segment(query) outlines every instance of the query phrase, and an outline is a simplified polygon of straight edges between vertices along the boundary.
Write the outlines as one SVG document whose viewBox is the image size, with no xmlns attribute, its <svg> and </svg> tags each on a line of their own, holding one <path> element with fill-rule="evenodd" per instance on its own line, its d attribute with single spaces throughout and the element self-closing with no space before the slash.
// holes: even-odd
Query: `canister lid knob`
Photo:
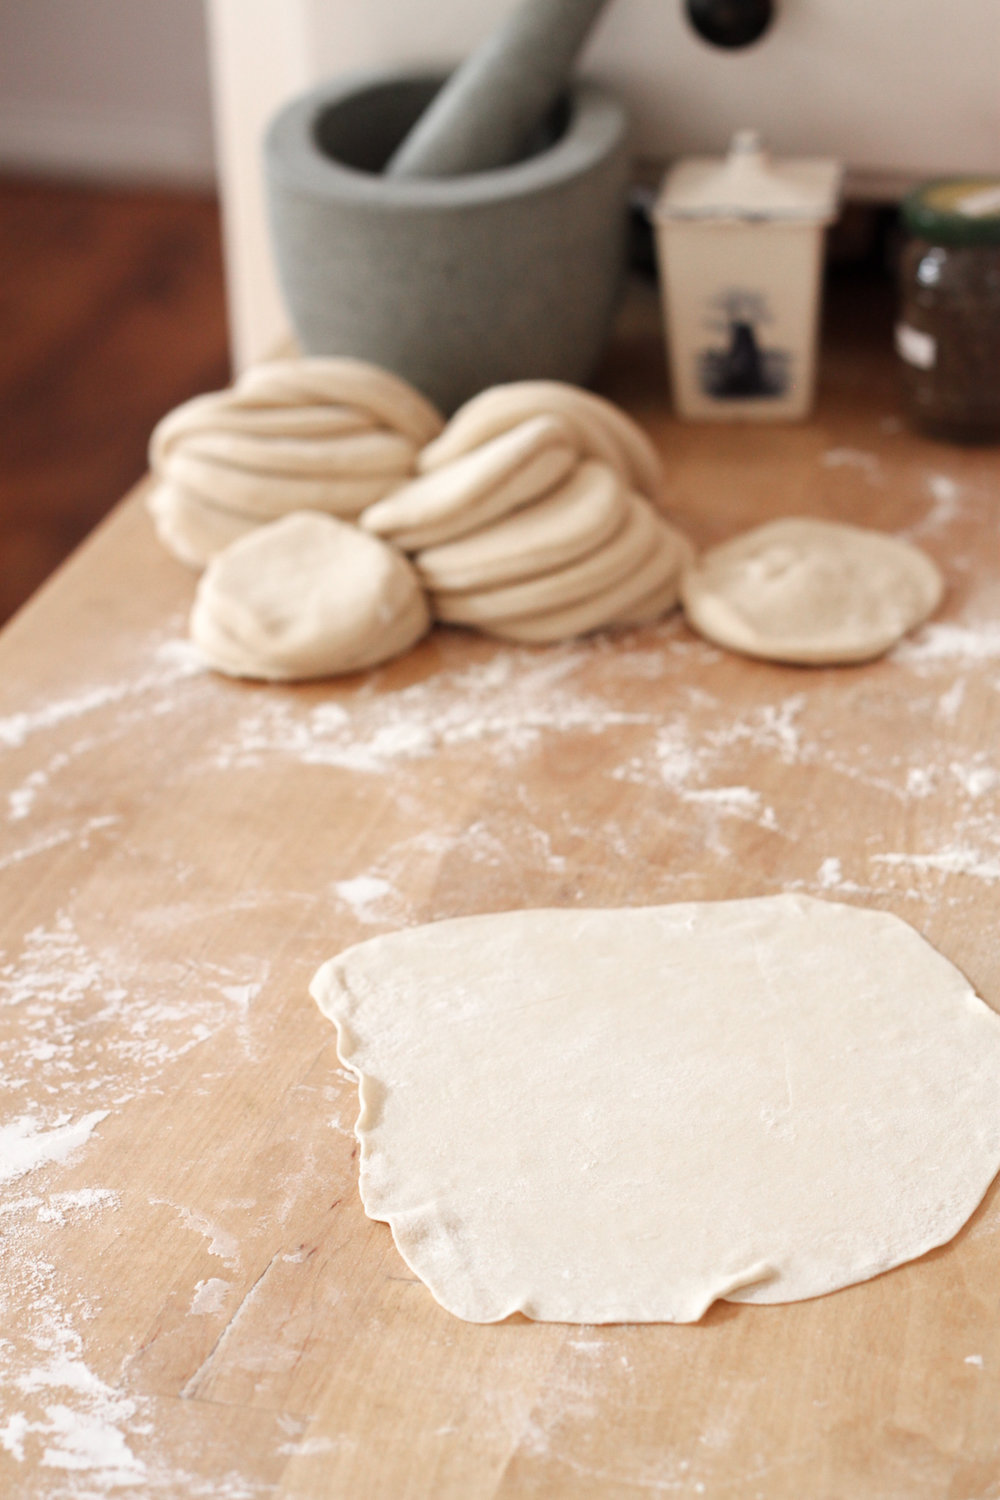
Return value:
<svg viewBox="0 0 1000 1500">
<path fill-rule="evenodd" d="M 773 161 L 758 130 L 743 127 L 732 136 L 725 158 L 691 158 L 680 161 L 668 172 L 653 213 L 659 219 L 801 220 L 824 223 L 835 217 L 842 175 L 841 165 L 834 160 L 794 158 Z"/>
</svg>

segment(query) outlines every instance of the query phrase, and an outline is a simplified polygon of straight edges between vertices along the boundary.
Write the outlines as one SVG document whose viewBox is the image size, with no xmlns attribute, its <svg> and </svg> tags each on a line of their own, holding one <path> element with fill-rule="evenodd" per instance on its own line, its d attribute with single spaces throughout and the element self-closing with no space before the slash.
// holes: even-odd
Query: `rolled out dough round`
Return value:
<svg viewBox="0 0 1000 1500">
<path fill-rule="evenodd" d="M 789 518 L 768 523 L 707 551 L 684 575 L 680 589 L 688 623 L 714 643 L 751 656 L 798 664 L 850 663 L 878 657 L 935 610 L 943 593 L 942 575 L 928 557 L 905 540 L 872 530 L 807 518 Z"/>
<path fill-rule="evenodd" d="M 430 621 L 426 598 L 409 561 L 392 547 L 349 524 L 321 514 L 305 512 L 256 529 L 215 557 L 200 580 L 190 623 L 191 635 L 215 668 L 231 675 L 269 680 L 295 680 L 334 675 L 371 666 L 406 651 L 428 630 Z"/>
<path fill-rule="evenodd" d="M 583 1323 L 697 1320 L 716 1299 L 777 1304 L 818 1296 L 877 1275 L 950 1240 L 975 1209 L 1000 1165 L 1000 1017 L 978 999 L 960 972 L 896 916 L 791 894 L 768 898 L 618 910 L 531 910 L 449 920 L 372 939 L 348 950 L 319 970 L 311 992 L 337 1027 L 339 1056 L 359 1077 L 360 1189 L 368 1216 L 389 1222 L 400 1253 L 445 1308 L 471 1322 L 494 1322 L 519 1311 L 534 1319 Z"/>
</svg>

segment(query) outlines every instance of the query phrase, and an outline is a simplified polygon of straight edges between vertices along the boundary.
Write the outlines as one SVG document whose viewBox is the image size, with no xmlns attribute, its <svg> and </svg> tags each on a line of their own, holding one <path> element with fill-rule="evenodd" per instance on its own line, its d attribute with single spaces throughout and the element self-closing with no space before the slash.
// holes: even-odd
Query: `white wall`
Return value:
<svg viewBox="0 0 1000 1500">
<path fill-rule="evenodd" d="M 848 192 L 867 197 L 891 196 L 922 177 L 959 171 L 1000 172 L 1000 0 L 778 0 L 778 20 L 761 42 L 747 50 L 727 54 L 704 44 L 685 23 L 681 0 L 610 0 L 583 62 L 588 71 L 618 85 L 632 107 L 637 153 L 656 161 L 691 152 L 718 154 L 735 127 L 760 127 L 777 154 L 832 154 L 848 164 Z M 386 63 L 441 64 L 463 56 L 517 0 L 206 0 L 213 25 L 213 72 L 222 166 L 221 178 L 236 367 L 268 352 L 288 331 L 272 265 L 261 184 L 260 138 L 267 121 L 281 100 L 334 72 Z"/>
<path fill-rule="evenodd" d="M 609 0 L 584 60 L 586 70 L 618 85 L 631 105 L 638 152 L 652 158 L 719 151 L 734 129 L 749 125 L 764 131 L 776 153 L 831 154 L 846 161 L 856 181 L 872 176 L 910 178 L 964 170 L 1000 171 L 1000 5 L 997 0 L 776 0 L 777 19 L 754 47 L 729 53 L 705 44 L 686 23 L 682 0 Z M 312 72 L 317 78 L 344 68 L 389 62 L 425 64 L 463 56 L 517 0 L 278 0 L 283 9 L 299 9 L 309 37 Z"/>
<path fill-rule="evenodd" d="M 0 0 L 0 166 L 13 170 L 114 179 L 206 185 L 215 178 L 206 30 L 202 0 Z"/>
</svg>

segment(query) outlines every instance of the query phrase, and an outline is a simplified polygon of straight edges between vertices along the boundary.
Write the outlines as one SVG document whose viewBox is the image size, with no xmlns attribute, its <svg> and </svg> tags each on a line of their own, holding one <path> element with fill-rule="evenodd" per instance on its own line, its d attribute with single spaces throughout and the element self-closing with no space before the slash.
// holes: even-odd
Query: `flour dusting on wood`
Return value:
<svg viewBox="0 0 1000 1500">
<path fill-rule="evenodd" d="M 603 904 L 612 872 L 627 872 L 642 900 L 671 901 L 725 892 L 756 868 L 764 890 L 794 889 L 933 914 L 967 889 L 1000 881 L 1000 773 L 991 747 L 976 743 L 971 685 L 1000 693 L 1000 608 L 986 586 L 869 668 L 810 672 L 739 662 L 690 635 L 676 616 L 657 628 L 520 651 L 446 632 L 404 670 L 304 688 L 250 687 L 213 678 L 176 631 L 139 640 L 121 677 L 82 682 L 0 718 L 0 755 L 6 768 L 0 886 L 28 911 L 24 940 L 0 954 L 0 1055 L 6 1098 L 0 1122 L 0 1223 L 5 1235 L 0 1447 L 15 1477 L 31 1457 L 53 1478 L 46 1500 L 163 1492 L 244 1500 L 269 1491 L 245 1476 L 236 1439 L 231 1463 L 209 1477 L 199 1467 L 196 1425 L 184 1463 L 168 1462 L 157 1447 L 158 1399 L 143 1386 L 144 1361 L 162 1359 L 194 1420 L 229 1383 L 259 1400 L 258 1452 L 329 1463 L 350 1444 L 311 1433 L 282 1405 L 298 1362 L 311 1356 L 297 1309 L 314 1305 L 317 1245 L 296 1228 L 322 1184 L 329 1246 L 339 1244 L 336 1215 L 352 1211 L 354 1083 L 304 1017 L 311 962 L 376 929 L 506 905 Z M 602 1334 L 580 1332 L 540 1406 L 501 1401 L 493 1415 L 527 1451 L 583 1465 L 573 1433 L 587 1429 L 608 1380 L 634 1378 Z M 215 1205 L 187 1191 L 183 1164 L 135 1210 L 128 1173 L 108 1174 L 148 1115 L 174 1097 L 203 1122 L 215 1180 L 233 1184 Z M 230 1086 L 236 1058 L 257 1078 L 288 1066 L 289 1120 L 258 1121 L 247 1099 L 248 1152 L 272 1174 L 266 1203 L 244 1191 L 242 1145 L 212 1137 L 213 1110 Z M 606 1481 L 655 1493 L 711 1492 L 709 1446 L 694 1462 L 627 1455 Z M 122 1212 L 174 1247 L 177 1266 L 161 1287 L 120 1286 Z M 927 477 L 922 528 L 929 539 L 960 525 L 979 500 L 942 475 Z M 102 1340 L 120 1294 L 150 1299 L 126 1366 L 104 1362 Z M 300 840 L 280 879 L 273 871 L 288 806 L 318 809 Z M 177 834 L 171 812 L 191 800 L 212 809 L 212 836 L 198 844 Z M 364 849 L 343 839 L 326 810 L 341 797 L 366 810 Z M 138 916 L 118 922 L 102 872 L 112 869 L 138 892 Z M 878 486 L 883 477 L 862 450 L 832 450 L 826 463 Z M 130 754 L 97 806 L 80 790 L 123 745 Z M 282 1339 L 263 1336 L 257 1310 L 280 1291 L 288 1306 Z M 84 1284 L 64 1272 L 60 1244 L 86 1245 L 91 1273 Z M 354 1292 L 333 1255 L 322 1286 L 332 1309 Z M 936 798 L 948 806 L 948 838 L 924 835 Z M 70 895 L 51 900 L 49 879 L 67 861 Z M 473 817 L 447 791 L 474 787 Z M 184 1340 L 192 1340 L 190 1367 L 169 1365 Z M 584 775 L 597 812 L 582 813 L 578 790 Z M 264 805 L 244 816 L 250 788 L 263 788 Z M 220 874 L 217 842 L 224 837 L 234 859 Z M 830 696 L 836 696 L 843 729 L 830 732 Z M 290 1056 L 290 1035 L 309 1040 L 302 1058 Z M 401 1277 L 399 1297 L 423 1293 Z M 263 1255 L 279 1226 L 280 1251 Z M 293 943 L 310 950 L 294 968 Z"/>
</svg>

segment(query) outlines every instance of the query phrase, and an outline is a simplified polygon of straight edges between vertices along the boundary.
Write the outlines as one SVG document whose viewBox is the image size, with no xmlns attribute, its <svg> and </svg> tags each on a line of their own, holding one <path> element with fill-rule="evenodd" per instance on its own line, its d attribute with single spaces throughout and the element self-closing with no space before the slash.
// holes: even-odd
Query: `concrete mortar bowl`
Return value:
<svg viewBox="0 0 1000 1500">
<path fill-rule="evenodd" d="M 385 177 L 379 171 L 440 86 L 440 77 L 382 72 L 336 79 L 292 101 L 274 119 L 265 138 L 265 163 L 271 226 L 280 281 L 296 335 L 305 353 L 320 355 L 345 354 L 373 361 L 405 377 L 448 412 L 488 385 L 524 378 L 552 378 L 583 384 L 594 371 L 609 332 L 623 273 L 628 162 L 626 113 L 616 96 L 589 82 L 576 85 L 520 162 L 498 170 L 439 180 Z"/>
</svg>

